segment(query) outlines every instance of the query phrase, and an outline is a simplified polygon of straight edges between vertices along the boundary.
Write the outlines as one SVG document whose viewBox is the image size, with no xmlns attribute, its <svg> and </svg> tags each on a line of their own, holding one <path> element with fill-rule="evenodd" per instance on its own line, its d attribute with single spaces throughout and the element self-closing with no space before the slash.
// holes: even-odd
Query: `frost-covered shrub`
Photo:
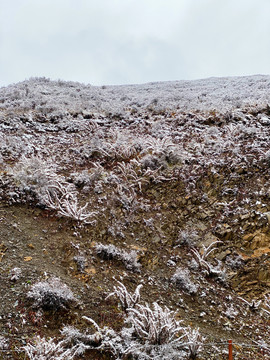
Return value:
<svg viewBox="0 0 270 360">
<path fill-rule="evenodd" d="M 162 138 L 163 139 L 151 137 L 146 141 L 145 145 L 146 145 L 144 149 L 143 150 L 144 154 L 146 152 L 150 152 L 151 154 L 159 156 L 163 155 L 165 156 L 169 154 L 175 146 L 170 137 L 166 137 L 166 136 Z"/>
<path fill-rule="evenodd" d="M 161 345 L 173 343 L 178 346 L 183 344 L 184 330 L 182 326 L 180 325 L 180 321 L 176 320 L 174 312 L 169 310 L 167 307 L 162 308 L 154 301 L 152 310 L 148 305 L 149 304 L 143 305 L 139 304 L 134 308 L 128 310 L 129 317 L 128 318 L 133 330 L 134 336 L 144 343 L 151 345 Z"/>
<path fill-rule="evenodd" d="M 18 193 L 18 198 L 25 198 L 31 201 L 38 201 L 42 205 L 47 205 L 48 201 L 48 195 L 57 192 L 56 188 L 62 183 L 67 189 L 73 193 L 74 189 L 71 190 L 71 185 L 66 183 L 63 178 L 56 173 L 56 166 L 52 159 L 47 161 L 39 156 L 34 156 L 28 157 L 22 156 L 20 160 L 13 167 L 8 169 L 8 172 L 13 180 L 15 188 L 14 190 Z"/>
<path fill-rule="evenodd" d="M 138 149 L 140 146 L 136 138 L 133 137 L 126 133 L 116 130 L 111 132 L 112 136 L 112 141 L 109 143 L 107 143 L 107 153 L 110 158 L 113 158 L 119 160 L 124 160 L 129 159 L 134 157 L 138 151 Z"/>
<path fill-rule="evenodd" d="M 84 316 L 83 318 L 95 327 L 95 334 L 82 333 L 75 328 L 67 327 L 63 329 L 62 334 L 65 338 L 64 341 L 70 344 L 77 346 L 81 349 L 92 349 L 99 350 L 103 352 L 111 354 L 112 358 L 118 360 L 127 358 L 141 360 L 178 360 L 187 353 L 183 350 L 185 344 L 182 343 L 183 337 L 172 338 L 172 342 L 161 344 L 151 344 L 147 342 L 141 341 L 138 338 L 134 337 L 134 328 L 130 327 L 131 323 L 127 323 L 129 327 L 125 327 L 118 333 L 112 329 L 107 327 L 100 328 L 91 318 Z"/>
<path fill-rule="evenodd" d="M 78 155 L 81 159 L 86 160 L 102 158 L 109 155 L 107 151 L 106 143 L 102 140 L 103 135 L 100 131 L 99 133 L 94 135 L 91 140 L 91 143 L 86 145 L 82 145 L 81 147 L 74 149 L 74 152 L 79 154 Z"/>
<path fill-rule="evenodd" d="M 0 138 L 0 153 L 3 160 L 12 159 L 17 159 L 21 157 L 23 155 L 27 156 L 31 156 L 35 152 L 35 148 L 31 141 L 26 136 L 20 135 L 22 136 L 17 136 L 13 134 L 12 135 L 8 134 L 3 134 Z M 14 127 L 16 130 L 16 121 L 13 121 L 15 124 L 14 123 Z M 0 121 L 0 129 L 2 130 L 3 124 L 1 127 L 1 119 Z M 9 122 L 9 126 L 11 126 L 12 121 Z"/>
<path fill-rule="evenodd" d="M 194 283 L 192 281 L 189 276 L 189 271 L 186 269 L 178 268 L 175 273 L 172 277 L 171 280 L 177 287 L 186 292 L 190 294 L 196 294 L 198 290 L 198 285 L 197 285 Z"/>
<path fill-rule="evenodd" d="M 155 170 L 159 168 L 166 169 L 168 166 L 168 164 L 176 164 L 182 161 L 182 158 L 178 152 L 177 146 L 172 142 L 170 137 L 163 137 L 162 139 L 151 136 L 145 142 L 142 149 L 141 153 L 142 157 L 141 162 L 143 168 L 148 168 L 152 170 Z"/>
<path fill-rule="evenodd" d="M 137 258 L 137 252 L 135 251 L 128 252 L 118 248 L 112 244 L 108 245 L 104 245 L 100 243 L 99 243 L 95 245 L 95 250 L 98 256 L 105 260 L 116 260 L 122 262 L 127 269 L 134 272 L 140 272 L 141 265 L 138 263 Z"/>
<path fill-rule="evenodd" d="M 66 284 L 62 283 L 60 279 L 55 277 L 45 281 L 41 281 L 31 286 L 31 287 L 27 294 L 27 298 L 34 300 L 33 306 L 36 308 L 41 308 L 45 310 L 51 310 L 56 311 L 69 308 L 72 304 L 76 304 L 77 300 L 74 296 L 72 291 L 70 289 Z"/>
<path fill-rule="evenodd" d="M 100 243 L 97 243 L 95 246 L 95 250 L 98 256 L 102 258 L 104 260 L 110 260 L 115 259 L 121 257 L 122 252 L 121 251 L 120 249 L 111 244 L 107 245 L 104 245 Z"/>
<path fill-rule="evenodd" d="M 93 324 L 96 329 L 97 333 L 90 336 L 90 341 L 99 335 L 98 339 L 100 343 L 96 344 L 95 348 L 108 351 L 114 355 L 114 358 L 121 359 L 128 355 L 133 359 L 137 359 L 144 360 L 148 359 L 169 360 L 179 359 L 184 356 L 184 352 L 186 334 L 184 328 L 180 325 L 180 321 L 175 319 L 175 313 L 171 311 L 166 307 L 162 308 L 155 302 L 152 309 L 147 305 L 143 306 L 138 304 L 133 308 L 128 310 L 128 316 L 126 320 L 127 327 L 123 327 L 119 334 L 107 327 L 101 328 L 90 318 L 84 317 L 84 319 Z M 85 335 L 80 334 L 76 334 L 77 338 L 81 341 Z M 83 341 L 85 344 L 89 343 L 89 338 L 86 337 Z"/>
<path fill-rule="evenodd" d="M 203 246 L 201 253 L 198 249 L 192 248 L 191 251 L 194 256 L 194 258 L 198 265 L 200 269 L 204 271 L 206 275 L 217 276 L 223 276 L 223 269 L 221 269 L 221 264 L 219 261 L 217 266 L 213 266 L 207 259 L 210 254 L 218 248 L 212 247 L 216 244 L 222 242 L 220 241 L 214 241 L 207 247 Z"/>
<path fill-rule="evenodd" d="M 77 194 L 74 185 L 66 182 L 64 178 L 56 173 L 56 167 L 51 158 L 51 161 L 46 161 L 39 156 L 33 156 L 27 159 L 24 155 L 15 166 L 9 170 L 10 174 L 14 180 L 14 183 L 18 190 L 18 199 L 25 196 L 28 200 L 37 201 L 41 205 L 45 206 L 50 209 L 57 211 L 58 215 L 71 218 L 72 220 L 87 222 L 89 218 L 93 217 L 95 213 L 87 211 L 88 203 L 81 207 L 78 201 Z"/>
<path fill-rule="evenodd" d="M 96 212 L 90 212 L 87 210 L 88 206 L 88 202 L 84 206 L 80 206 L 76 194 L 67 192 L 62 192 L 62 195 L 58 196 L 57 192 L 54 192 L 52 196 L 48 190 L 47 192 L 47 197 L 45 201 L 47 206 L 52 209 L 57 211 L 58 215 L 70 218 L 73 220 L 81 222 L 88 222 L 90 218 L 93 218 L 96 214 Z M 60 190 L 59 186 L 57 189 Z"/>
<path fill-rule="evenodd" d="M 86 187 L 89 188 L 90 186 L 94 186 L 94 185 L 97 181 L 101 179 L 102 175 L 105 173 L 105 169 L 99 164 L 95 164 L 95 167 L 90 170 L 84 170 L 80 172 L 73 173 L 71 174 L 71 178 L 73 182 L 77 187 L 82 188 Z"/>
<path fill-rule="evenodd" d="M 64 340 L 57 343 L 52 337 L 48 340 L 39 336 L 37 336 L 31 344 L 30 342 L 25 346 L 23 348 L 26 354 L 30 360 L 73 360 L 76 355 L 80 355 L 82 353 L 81 349 L 77 346 L 75 346 L 70 349 L 66 349 Z"/>
<path fill-rule="evenodd" d="M 167 166 L 166 162 L 164 158 L 163 159 L 157 156 L 155 156 L 151 154 L 146 154 L 141 160 L 141 165 L 144 169 L 148 169 L 155 170 L 162 168 L 163 169 L 167 168 Z"/>
<path fill-rule="evenodd" d="M 124 355 L 130 353 L 130 346 L 129 339 L 116 333 L 114 330 L 106 326 L 101 328 L 94 320 L 86 316 L 83 316 L 83 319 L 89 323 L 91 327 L 95 329 L 93 334 L 89 334 L 90 328 L 86 332 L 82 332 L 75 328 L 70 326 L 65 326 L 61 332 L 62 336 L 64 336 L 63 342 L 68 345 L 78 349 L 77 353 L 83 354 L 86 350 L 91 349 L 99 350 L 107 352 L 113 355 L 115 359 L 122 359 Z"/>
<path fill-rule="evenodd" d="M 224 285 L 227 285 L 228 276 L 227 271 L 225 266 L 223 266 L 222 262 L 219 260 L 215 260 L 217 261 L 217 265 L 216 266 L 212 266 L 212 269 L 210 275 L 214 276 L 217 280 L 218 281 Z"/>
<path fill-rule="evenodd" d="M 98 325 L 93 320 L 89 318 L 84 316 L 83 319 L 90 323 L 92 325 L 94 325 L 94 327 L 97 331 L 96 333 L 92 334 L 85 334 L 81 332 L 77 329 L 71 326 L 64 326 L 64 327 L 61 332 L 65 339 L 63 340 L 67 343 L 74 345 L 74 344 L 79 345 L 84 344 L 86 350 L 87 346 L 94 346 L 96 347 L 101 344 L 101 343 L 104 333 Z"/>
<path fill-rule="evenodd" d="M 192 329 L 189 325 L 185 330 L 185 335 L 187 340 L 189 352 L 189 357 L 191 360 L 195 360 L 200 352 L 202 348 L 202 345 L 205 339 L 200 333 L 198 328 L 194 329 Z"/>
<path fill-rule="evenodd" d="M 107 299 L 112 296 L 117 296 L 120 301 L 122 309 L 125 311 L 134 307 L 140 300 L 140 290 L 142 286 L 141 284 L 137 286 L 133 294 L 129 293 L 123 283 L 122 283 L 118 281 L 116 282 L 120 285 L 113 287 L 114 291 L 108 295 L 106 299 Z"/>
<path fill-rule="evenodd" d="M 131 213 L 135 212 L 139 208 L 140 204 L 139 199 L 138 201 L 137 195 L 133 187 L 126 183 L 126 186 L 118 185 L 114 196 L 114 201 L 116 205 L 120 205 L 123 209 Z"/>
<path fill-rule="evenodd" d="M 125 307 L 130 303 L 132 307 L 126 309 L 127 315 L 123 328 L 118 332 L 106 326 L 101 328 L 94 320 L 86 316 L 82 317 L 92 326 L 84 332 L 69 326 L 64 327 L 61 333 L 64 338 L 63 343 L 70 346 L 79 348 L 82 354 L 87 349 L 92 349 L 99 350 L 108 354 L 119 360 L 127 358 L 141 360 L 174 360 L 185 359 L 188 353 L 191 359 L 195 359 L 200 350 L 204 338 L 200 334 L 199 329 L 185 328 L 181 326 L 181 321 L 176 319 L 176 313 L 170 310 L 166 307 L 163 308 L 154 302 L 151 307 L 147 304 L 142 306 L 138 303 L 140 296 L 139 294 L 140 284 L 136 289 L 133 295 L 129 294 L 123 284 L 119 282 L 119 286 L 114 288 L 115 291 L 109 295 L 109 297 L 113 295 L 123 297 L 123 303 Z"/>
<path fill-rule="evenodd" d="M 57 177 L 56 172 L 56 168 L 54 163 L 46 161 L 39 156 L 35 156 L 29 157 L 22 156 L 20 160 L 16 164 L 14 167 L 9 169 L 10 174 L 12 175 L 15 181 L 19 188 L 26 191 L 31 189 L 33 191 L 38 192 L 47 187 L 51 181 Z"/>
</svg>

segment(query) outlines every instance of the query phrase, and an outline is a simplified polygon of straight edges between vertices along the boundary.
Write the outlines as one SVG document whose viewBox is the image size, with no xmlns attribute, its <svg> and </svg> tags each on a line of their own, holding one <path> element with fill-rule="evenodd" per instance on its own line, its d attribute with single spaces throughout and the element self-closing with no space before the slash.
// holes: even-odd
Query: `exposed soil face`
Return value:
<svg viewBox="0 0 270 360">
<path fill-rule="evenodd" d="M 187 268 L 191 258 L 187 245 L 173 247 L 176 237 L 171 230 L 170 241 L 151 241 L 152 231 L 142 233 L 139 240 L 126 242 L 126 247 L 140 249 L 142 269 L 140 275 L 127 271 L 120 262 L 100 260 L 93 250 L 93 241 L 112 242 L 102 234 L 102 229 L 97 226 L 93 228 L 81 227 L 67 220 L 56 217 L 46 211 L 24 206 L 8 206 L 2 203 L 0 228 L 2 243 L 1 280 L 1 334 L 9 337 L 15 345 L 19 346 L 37 333 L 44 336 L 59 336 L 59 329 L 68 324 L 83 329 L 88 326 L 82 320 L 83 315 L 90 316 L 101 325 L 108 325 L 118 329 L 123 323 L 123 316 L 117 306 L 117 301 L 111 299 L 105 300 L 107 294 L 111 291 L 116 279 L 122 279 L 128 288 L 133 290 L 138 283 L 143 283 L 142 298 L 149 303 L 156 301 L 176 310 L 178 315 L 187 325 L 191 323 L 200 327 L 202 333 L 207 335 L 212 342 L 230 338 L 242 343 L 250 342 L 250 337 L 265 331 L 268 327 L 269 320 L 257 312 L 251 313 L 237 296 L 239 292 L 242 296 L 251 295 L 251 298 L 259 297 L 268 290 L 267 283 L 258 279 L 258 274 L 263 266 L 269 269 L 264 254 L 261 260 L 248 255 L 239 269 L 233 271 L 232 279 L 223 284 L 211 278 L 201 278 L 194 272 L 193 277 L 199 285 L 199 292 L 191 296 L 170 282 L 177 266 Z M 45 311 L 40 315 L 38 309 L 32 308 L 32 304 L 26 296 L 31 285 L 50 276 L 57 276 L 70 287 L 81 303 L 73 309 L 57 312 Z M 231 319 L 223 315 L 231 304 L 245 313 L 243 320 L 237 315 Z M 226 241 L 226 245 L 222 244 L 221 254 L 229 252 L 238 256 L 238 247 L 233 245 L 233 241 Z M 21 277 L 16 281 L 11 281 L 10 270 L 15 267 L 21 268 Z M 81 273 L 73 257 L 82 256 L 86 259 L 85 268 Z M 174 217 L 180 218 L 172 211 L 169 224 L 174 224 Z M 165 239 L 170 235 L 169 225 L 165 225 L 164 229 L 168 233 Z M 174 262 L 174 266 L 167 266 L 170 260 Z"/>
<path fill-rule="evenodd" d="M 270 324 L 267 302 L 270 286 L 270 179 L 269 108 L 265 106 L 242 108 L 225 113 L 214 111 L 181 111 L 177 109 L 142 108 L 138 110 L 124 108 L 122 114 L 88 109 L 81 110 L 57 103 L 58 110 L 39 108 L 42 97 L 36 99 L 36 109 L 24 108 L 22 103 L 27 100 L 22 96 L 21 103 L 9 105 L 6 99 L 1 110 L 0 228 L 1 334 L 9 344 L 1 358 L 23 359 L 25 354 L 15 350 L 32 341 L 35 334 L 48 338 L 62 339 L 61 332 L 64 326 L 72 326 L 82 332 L 95 333 L 95 329 L 82 316 L 90 317 L 101 327 L 107 326 L 119 333 L 125 325 L 125 313 L 114 295 L 106 299 L 120 280 L 131 293 L 141 283 L 141 302 L 171 308 L 185 327 L 199 328 L 206 342 L 197 359 L 227 359 L 227 340 L 232 339 L 239 344 L 248 344 L 252 347 L 235 346 L 235 359 L 269 359 L 267 352 L 262 353 L 258 342 L 269 342 Z M 60 308 L 37 305 L 27 294 L 36 283 L 48 281 L 55 277 L 68 286 L 77 300 Z M 117 359 L 107 349 L 103 351 L 89 350 L 76 358 Z M 40 82 L 36 87 L 47 85 Z"/>
</svg>

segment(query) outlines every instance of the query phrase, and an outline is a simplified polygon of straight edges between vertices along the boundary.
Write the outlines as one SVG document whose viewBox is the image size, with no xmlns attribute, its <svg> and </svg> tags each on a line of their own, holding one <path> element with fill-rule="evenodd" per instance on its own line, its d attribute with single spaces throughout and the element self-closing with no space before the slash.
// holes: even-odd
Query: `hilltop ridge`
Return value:
<svg viewBox="0 0 270 360">
<path fill-rule="evenodd" d="M 269 102 L 270 76 L 262 75 L 254 75 L 256 76 L 212 78 L 197 80 L 148 83 L 139 85 L 99 86 L 86 85 L 76 82 L 60 81 L 52 81 L 46 78 L 34 78 L 15 84 L 0 88 L 1 108 L 14 108 L 19 107 L 30 109 L 34 106 L 40 110 L 49 108 L 59 112 L 59 107 L 66 110 L 76 109 L 103 112 L 121 112 L 129 109 L 138 110 L 148 108 L 152 109 L 189 110 L 202 110 L 207 111 L 215 109 L 222 112 L 246 106 L 263 105 Z"/>
</svg>

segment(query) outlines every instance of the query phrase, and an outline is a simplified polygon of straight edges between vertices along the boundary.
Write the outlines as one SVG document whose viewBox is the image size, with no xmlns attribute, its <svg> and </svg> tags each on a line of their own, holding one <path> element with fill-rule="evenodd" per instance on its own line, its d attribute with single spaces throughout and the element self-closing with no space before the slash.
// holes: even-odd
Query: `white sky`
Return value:
<svg viewBox="0 0 270 360">
<path fill-rule="evenodd" d="M 194 79 L 216 76 L 227 76 L 261 74 L 270 74 L 270 0 L 0 0 L 0 86 L 24 80 L 32 76 L 44 76 L 53 79 L 72 80 L 96 85 L 111 84 L 144 83 L 151 81 Z"/>
</svg>

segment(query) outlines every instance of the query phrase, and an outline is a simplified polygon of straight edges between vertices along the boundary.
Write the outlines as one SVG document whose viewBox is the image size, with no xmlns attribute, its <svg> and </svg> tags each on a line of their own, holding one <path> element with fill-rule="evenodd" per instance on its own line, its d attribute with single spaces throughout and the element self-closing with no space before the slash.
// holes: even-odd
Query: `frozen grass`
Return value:
<svg viewBox="0 0 270 360">
<path fill-rule="evenodd" d="M 112 296 L 116 296 L 119 300 L 122 308 L 125 312 L 129 309 L 134 308 L 136 304 L 140 302 L 140 290 L 143 285 L 141 284 L 137 286 L 133 294 L 129 293 L 124 284 L 118 281 L 118 286 L 114 286 L 113 290 L 115 290 L 109 294 L 106 299 L 107 299 Z"/>
<path fill-rule="evenodd" d="M 191 328 L 190 326 L 185 329 L 185 334 L 187 339 L 187 343 L 189 351 L 189 358 L 192 360 L 196 360 L 199 354 L 202 349 L 203 341 L 204 343 L 205 339 L 201 334 L 198 328 Z"/>
<path fill-rule="evenodd" d="M 212 243 L 207 247 L 203 246 L 201 253 L 198 249 L 192 248 L 191 251 L 194 256 L 194 258 L 198 265 L 200 269 L 204 271 L 207 275 L 217 276 L 221 275 L 222 271 L 218 266 L 213 266 L 207 259 L 211 253 L 217 249 L 217 248 L 213 246 L 218 243 L 221 243 L 221 241 L 216 241 Z"/>
<path fill-rule="evenodd" d="M 74 346 L 71 348 L 65 348 L 66 341 L 55 342 L 53 338 L 48 339 L 43 338 L 38 335 L 30 344 L 30 342 L 25 346 L 23 348 L 26 354 L 30 360 L 72 360 L 76 355 L 80 355 L 83 352 L 80 346 Z"/>
<path fill-rule="evenodd" d="M 171 311 L 166 307 L 162 308 L 156 303 L 153 303 L 153 308 L 151 309 L 147 304 L 145 305 L 137 304 L 137 306 L 128 310 L 129 318 L 133 328 L 135 336 L 139 338 L 140 340 L 149 344 L 156 345 L 160 345 L 167 344 L 173 342 L 182 342 L 182 337 L 177 336 L 183 331 L 183 327 L 179 324 L 181 323 L 175 319 L 175 313 Z"/>
</svg>

